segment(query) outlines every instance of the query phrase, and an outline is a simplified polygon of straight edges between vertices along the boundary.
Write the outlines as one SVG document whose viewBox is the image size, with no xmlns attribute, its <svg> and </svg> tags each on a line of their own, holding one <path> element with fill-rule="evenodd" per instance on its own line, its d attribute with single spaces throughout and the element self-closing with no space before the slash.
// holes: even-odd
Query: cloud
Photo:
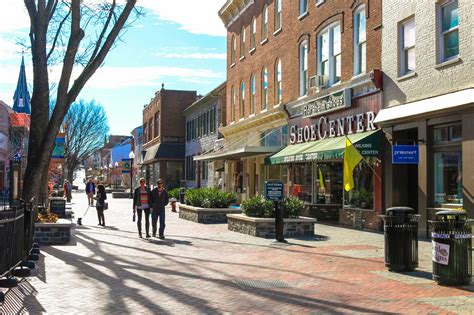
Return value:
<svg viewBox="0 0 474 315">
<path fill-rule="evenodd" d="M 157 54 L 157 56 L 174 59 L 220 59 L 225 60 L 227 55 L 224 53 L 170 53 L 166 54 Z"/>
<path fill-rule="evenodd" d="M 2 0 L 2 8 L 0 11 L 0 33 L 11 32 L 29 28 L 29 18 L 23 1 L 17 0 Z"/>
</svg>

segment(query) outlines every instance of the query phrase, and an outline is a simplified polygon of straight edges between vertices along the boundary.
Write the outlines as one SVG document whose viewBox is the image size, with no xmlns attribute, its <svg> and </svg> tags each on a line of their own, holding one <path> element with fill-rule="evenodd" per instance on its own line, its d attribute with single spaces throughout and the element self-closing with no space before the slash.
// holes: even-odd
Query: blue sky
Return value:
<svg viewBox="0 0 474 315">
<path fill-rule="evenodd" d="M 200 94 L 205 94 L 225 80 L 226 48 L 225 29 L 217 14 L 218 9 L 224 4 L 226 0 L 140 0 L 140 4 L 145 8 L 146 16 L 135 22 L 123 37 L 124 41 L 109 53 L 105 64 L 88 83 L 79 97 L 86 100 L 94 99 L 102 104 L 106 109 L 112 134 L 129 134 L 132 129 L 142 124 L 142 109 L 160 88 L 163 82 L 168 89 L 196 90 Z M 19 39 L 28 40 L 28 19 L 21 0 L 1 0 L 9 3 L 3 6 L 10 9 L 0 11 L 0 99 L 11 106 L 21 60 L 21 47 L 15 44 Z M 31 55 L 25 53 L 28 82 L 32 84 Z M 53 73 L 58 70 L 52 69 Z"/>
</svg>

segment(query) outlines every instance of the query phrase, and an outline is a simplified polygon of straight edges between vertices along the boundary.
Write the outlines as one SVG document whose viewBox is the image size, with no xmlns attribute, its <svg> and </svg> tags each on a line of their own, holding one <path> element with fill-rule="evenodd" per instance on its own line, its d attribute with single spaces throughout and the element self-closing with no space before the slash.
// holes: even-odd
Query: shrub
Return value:
<svg viewBox="0 0 474 315">
<path fill-rule="evenodd" d="M 260 196 L 256 196 L 242 202 L 242 208 L 244 214 L 250 217 L 261 217 L 259 218 L 268 217 L 274 217 L 274 206 L 272 201 L 266 200 Z"/>
<path fill-rule="evenodd" d="M 297 218 L 303 210 L 304 209 L 304 205 L 303 201 L 299 200 L 298 198 L 290 197 L 284 199 L 282 207 L 283 205 L 284 217 L 287 218 Z"/>
<path fill-rule="evenodd" d="M 169 191 L 168 190 L 168 194 L 169 198 L 172 198 L 179 199 L 179 196 L 180 188 L 175 188 L 173 189 Z"/>
<path fill-rule="evenodd" d="M 236 202 L 236 195 L 233 193 L 229 193 L 220 191 L 214 188 L 202 188 L 198 189 L 188 189 L 185 193 L 185 203 L 190 206 L 208 208 L 228 208 L 231 204 Z"/>
<path fill-rule="evenodd" d="M 350 203 L 354 205 L 356 207 L 367 209 L 372 209 L 373 207 L 373 195 L 367 190 L 363 188 L 362 188 L 357 191 L 354 192 L 350 201 Z"/>
</svg>

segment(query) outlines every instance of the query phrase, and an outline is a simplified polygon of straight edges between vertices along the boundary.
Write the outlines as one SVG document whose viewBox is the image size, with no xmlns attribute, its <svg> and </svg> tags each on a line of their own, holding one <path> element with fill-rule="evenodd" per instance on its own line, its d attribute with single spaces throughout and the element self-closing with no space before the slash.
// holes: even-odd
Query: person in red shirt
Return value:
<svg viewBox="0 0 474 315">
<path fill-rule="evenodd" d="M 142 226 L 141 222 L 143 213 L 145 214 L 145 225 L 146 237 L 150 239 L 149 228 L 149 224 L 150 210 L 152 202 L 150 190 L 145 184 L 145 179 L 140 177 L 140 186 L 134 190 L 133 209 L 133 214 L 137 213 L 137 225 L 138 229 L 139 237 L 142 238 Z"/>
</svg>

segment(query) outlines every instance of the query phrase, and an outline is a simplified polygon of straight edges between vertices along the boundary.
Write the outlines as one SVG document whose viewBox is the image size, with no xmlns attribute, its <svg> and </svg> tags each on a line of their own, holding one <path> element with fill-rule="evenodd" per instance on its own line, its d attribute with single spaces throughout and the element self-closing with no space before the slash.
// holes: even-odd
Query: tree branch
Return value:
<svg viewBox="0 0 474 315">
<path fill-rule="evenodd" d="M 70 15 L 71 11 L 69 11 L 66 15 L 61 21 L 58 27 L 58 29 L 55 35 L 52 46 L 47 56 L 47 59 L 49 59 L 54 50 L 58 39 L 61 33 L 62 28 L 64 24 Z"/>
</svg>

